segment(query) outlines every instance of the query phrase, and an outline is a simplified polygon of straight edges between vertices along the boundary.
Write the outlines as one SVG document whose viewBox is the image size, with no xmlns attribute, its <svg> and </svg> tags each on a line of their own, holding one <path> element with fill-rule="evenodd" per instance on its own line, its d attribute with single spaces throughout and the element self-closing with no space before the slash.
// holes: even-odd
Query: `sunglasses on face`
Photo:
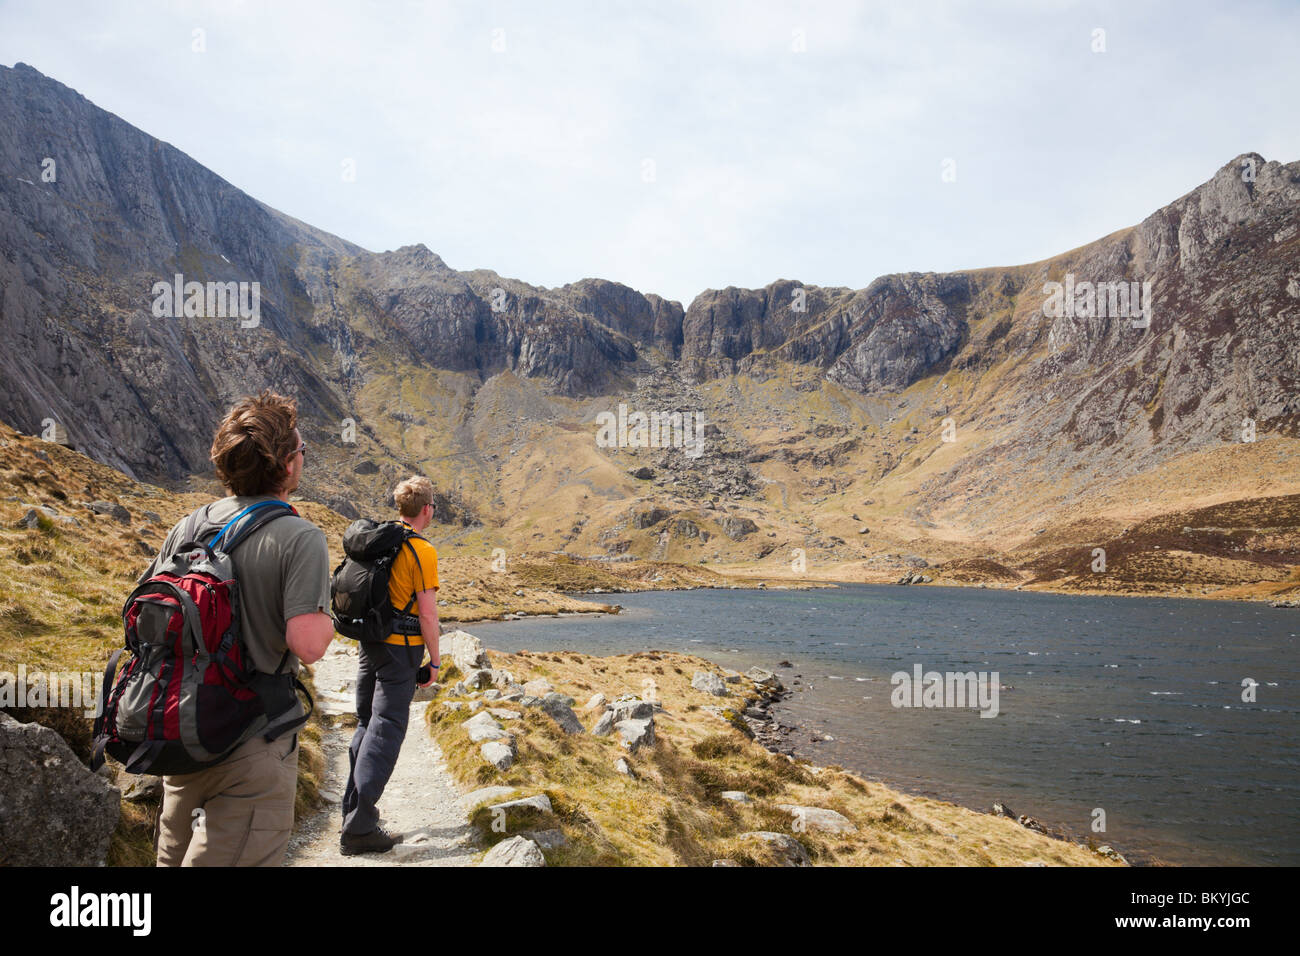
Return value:
<svg viewBox="0 0 1300 956">
<path fill-rule="evenodd" d="M 305 463 L 307 444 L 304 440 L 294 452 L 295 455 L 301 453 L 303 456 L 304 463 Z"/>
</svg>

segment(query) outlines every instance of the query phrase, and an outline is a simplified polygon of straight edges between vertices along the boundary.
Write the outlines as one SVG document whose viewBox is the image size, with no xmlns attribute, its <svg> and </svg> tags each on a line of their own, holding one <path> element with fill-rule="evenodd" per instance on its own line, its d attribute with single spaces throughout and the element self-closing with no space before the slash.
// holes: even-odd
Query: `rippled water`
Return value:
<svg viewBox="0 0 1300 956">
<path fill-rule="evenodd" d="M 1105 810 L 1106 831 L 1095 835 L 1136 859 L 1189 863 L 1300 864 L 1300 829 L 1297 825 L 1300 761 L 1296 719 L 1300 709 L 1300 611 L 1233 602 L 1090 597 L 956 588 L 847 585 L 811 591 L 710 590 L 616 595 L 624 614 L 468 625 L 491 648 L 505 650 L 567 648 L 601 655 L 654 648 L 687 651 L 736 668 L 790 661 L 795 667 L 778 672 L 789 686 L 797 673 L 804 689 L 777 710 L 782 721 L 800 727 L 792 737 L 798 753 L 822 763 L 836 763 L 908 790 L 987 810 L 995 800 L 1078 837 L 1091 835 L 1095 809 Z M 890 676 L 918 664 L 928 671 L 997 671 L 1000 685 L 997 718 L 981 718 L 977 709 L 893 708 Z M 1242 702 L 1242 680 L 1257 681 L 1255 703 Z M 812 743 L 814 733 L 835 739 Z"/>
</svg>

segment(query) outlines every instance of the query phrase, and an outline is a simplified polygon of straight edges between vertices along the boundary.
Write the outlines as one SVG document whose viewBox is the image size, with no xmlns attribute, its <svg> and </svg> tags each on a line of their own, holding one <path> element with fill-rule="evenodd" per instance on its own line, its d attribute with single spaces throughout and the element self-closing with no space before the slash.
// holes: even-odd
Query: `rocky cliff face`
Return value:
<svg viewBox="0 0 1300 956">
<path fill-rule="evenodd" d="M 822 288 L 782 279 L 762 289 L 708 290 L 687 307 L 598 278 L 545 290 L 483 270 L 459 273 L 422 245 L 374 254 L 266 207 L 188 158 L 21 63 L 0 73 L 0 308 L 0 417 L 30 434 L 61 424 L 75 447 L 134 476 L 162 481 L 205 473 L 212 424 L 234 397 L 267 385 L 298 396 L 305 434 L 324 456 L 305 490 L 347 511 L 350 501 L 374 507 L 393 478 L 409 468 L 450 470 L 482 507 L 508 511 L 559 502 L 557 489 L 507 474 L 528 448 L 552 463 L 564 459 L 597 410 L 625 400 L 689 398 L 711 423 L 724 422 L 726 460 L 679 465 L 718 468 L 708 479 L 664 464 L 682 458 L 657 451 L 661 486 L 713 501 L 732 495 L 787 514 L 794 527 L 822 541 L 804 511 L 837 496 L 899 478 L 905 514 L 922 530 L 948 519 L 977 530 L 1021 506 L 1005 495 L 1022 475 L 1067 476 L 1035 500 L 1072 495 L 1232 441 L 1248 419 L 1263 434 L 1295 436 L 1300 374 L 1300 168 L 1244 153 L 1199 187 L 1133 227 L 1047 261 L 1002 269 L 883 276 L 864 288 Z M 179 273 L 196 282 L 258 282 L 261 312 L 255 328 L 234 318 L 154 317 L 152 286 Z M 1150 283 L 1150 327 L 1088 307 L 1047 316 L 1048 284 Z M 584 496 L 621 500 L 637 488 L 580 477 L 605 466 L 585 460 L 558 470 Z M 945 422 L 954 426 L 961 454 L 948 460 L 937 435 Z M 600 530 L 589 515 L 563 530 L 565 543 Z M 651 396 L 638 383 L 680 382 Z M 354 422 L 356 439 L 339 438 L 339 422 Z"/>
</svg>

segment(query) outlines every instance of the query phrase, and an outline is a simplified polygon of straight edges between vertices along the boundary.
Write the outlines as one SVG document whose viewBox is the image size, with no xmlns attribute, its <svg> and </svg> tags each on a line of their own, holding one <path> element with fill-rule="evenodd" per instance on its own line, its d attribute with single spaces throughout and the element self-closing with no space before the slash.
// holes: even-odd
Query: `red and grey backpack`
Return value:
<svg viewBox="0 0 1300 956">
<path fill-rule="evenodd" d="M 182 529 L 174 556 L 128 596 L 123 609 L 125 647 L 114 652 L 106 669 L 100 713 L 95 721 L 92 771 L 102 765 L 107 752 L 131 773 L 186 774 L 213 766 L 260 732 L 270 741 L 305 724 L 315 704 L 297 677 L 283 672 L 290 653 L 286 650 L 274 675 L 255 670 L 241 636 L 240 595 L 230 554 L 266 523 L 297 511 L 284 502 L 266 501 L 249 506 L 224 524 L 206 544 L 203 540 L 213 529 L 206 506 L 191 515 Z M 302 718 L 293 716 L 299 691 L 307 697 L 308 711 Z M 113 680 L 123 649 L 133 656 Z"/>
</svg>

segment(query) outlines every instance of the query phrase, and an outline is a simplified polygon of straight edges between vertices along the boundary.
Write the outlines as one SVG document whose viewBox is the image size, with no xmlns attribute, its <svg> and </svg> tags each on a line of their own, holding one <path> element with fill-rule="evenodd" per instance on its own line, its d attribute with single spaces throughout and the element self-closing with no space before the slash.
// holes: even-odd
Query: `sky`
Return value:
<svg viewBox="0 0 1300 956">
<path fill-rule="evenodd" d="M 547 288 L 595 275 L 686 303 L 707 288 L 760 287 L 778 279 L 857 289 L 892 271 L 945 271 L 1037 261 L 1131 225 L 1198 185 L 1243 151 L 1288 163 L 1300 158 L 1294 95 L 1300 88 L 1300 2 L 1100 2 L 1005 0 L 984 3 L 703 0 L 679 3 L 392 0 L 388 2 L 65 2 L 0 0 L 0 64 L 25 62 L 145 131 L 172 144 L 262 202 L 376 252 L 422 242 L 458 270 L 485 268 Z"/>
</svg>

